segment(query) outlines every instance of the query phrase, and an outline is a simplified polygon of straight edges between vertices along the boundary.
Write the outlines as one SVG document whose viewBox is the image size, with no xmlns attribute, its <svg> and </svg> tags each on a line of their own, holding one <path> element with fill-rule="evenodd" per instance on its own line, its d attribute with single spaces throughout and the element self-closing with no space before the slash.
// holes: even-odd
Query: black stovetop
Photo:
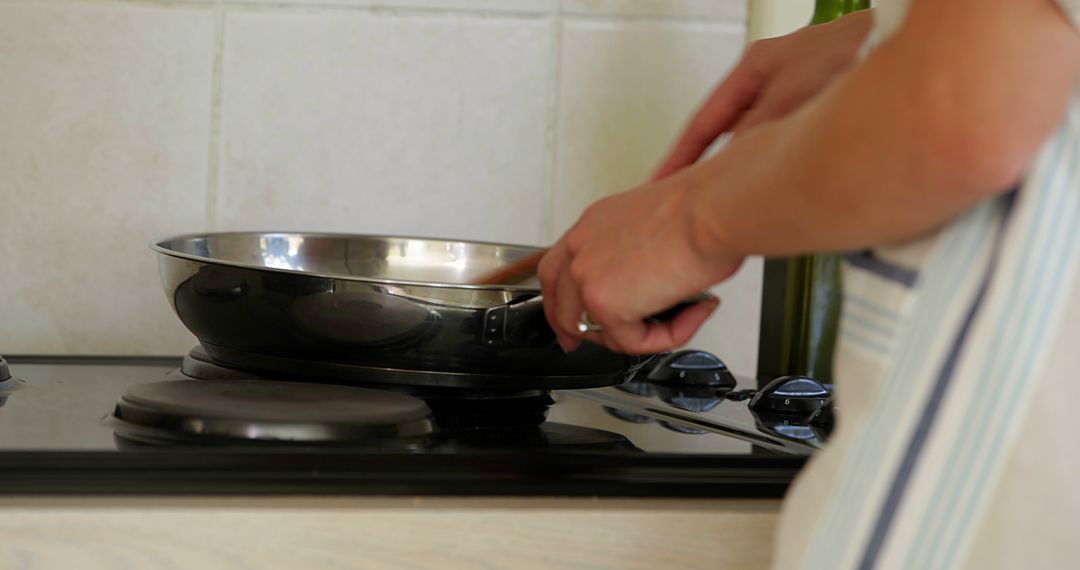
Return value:
<svg viewBox="0 0 1080 570">
<path fill-rule="evenodd" d="M 205 444 L 179 441 L 156 444 L 126 439 L 112 413 L 118 401 L 131 387 L 155 382 L 185 380 L 178 358 L 8 357 L 13 380 L 0 383 L 0 487 L 9 493 L 208 494 L 536 495 L 591 496 L 780 497 L 809 454 L 821 444 L 811 431 L 788 425 L 772 425 L 754 416 L 743 402 L 696 388 L 683 389 L 637 381 L 610 388 L 551 391 L 546 420 L 518 425 L 475 425 L 447 423 L 420 445 L 342 444 Z M 740 380 L 739 388 L 753 388 L 751 381 Z"/>
</svg>

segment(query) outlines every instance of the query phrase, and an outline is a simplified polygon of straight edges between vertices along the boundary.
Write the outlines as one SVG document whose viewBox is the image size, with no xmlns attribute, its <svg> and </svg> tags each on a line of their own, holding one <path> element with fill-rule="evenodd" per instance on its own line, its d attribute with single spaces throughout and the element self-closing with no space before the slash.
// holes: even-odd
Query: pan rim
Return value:
<svg viewBox="0 0 1080 570">
<path fill-rule="evenodd" d="M 475 291 L 507 291 L 525 293 L 540 293 L 540 289 L 534 286 L 518 285 L 481 285 L 395 279 L 386 279 L 335 273 L 281 268 L 234 261 L 182 252 L 163 246 L 169 242 L 219 236 L 287 236 L 341 238 L 369 238 L 415 240 L 512 248 L 533 251 L 541 251 L 544 247 L 484 241 L 439 238 L 435 237 L 377 234 L 359 234 L 340 232 L 279 231 L 235 230 L 234 231 L 196 232 L 177 234 L 154 240 L 149 243 L 149 248 L 157 254 L 207 264 L 254 270 L 269 271 L 297 276 L 340 280 L 344 281 L 395 286 L 425 287 L 443 289 L 455 289 Z"/>
</svg>

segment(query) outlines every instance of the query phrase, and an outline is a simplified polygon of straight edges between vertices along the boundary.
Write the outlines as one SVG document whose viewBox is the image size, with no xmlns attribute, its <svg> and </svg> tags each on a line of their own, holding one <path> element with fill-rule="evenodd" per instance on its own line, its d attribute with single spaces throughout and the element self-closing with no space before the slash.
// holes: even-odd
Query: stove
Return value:
<svg viewBox="0 0 1080 570">
<path fill-rule="evenodd" d="M 182 358 L 33 357 L 0 358 L 0 485 L 10 494 L 282 494 L 652 496 L 677 497 L 780 497 L 807 457 L 822 445 L 828 426 L 810 417 L 830 419 L 817 392 L 795 392 L 799 382 L 788 382 L 785 388 L 756 390 L 755 380 L 734 377 L 717 357 L 700 351 L 684 351 L 657 358 L 616 384 L 575 388 L 569 378 L 532 379 L 524 384 L 511 377 L 423 374 L 221 352 L 198 347 Z"/>
</svg>

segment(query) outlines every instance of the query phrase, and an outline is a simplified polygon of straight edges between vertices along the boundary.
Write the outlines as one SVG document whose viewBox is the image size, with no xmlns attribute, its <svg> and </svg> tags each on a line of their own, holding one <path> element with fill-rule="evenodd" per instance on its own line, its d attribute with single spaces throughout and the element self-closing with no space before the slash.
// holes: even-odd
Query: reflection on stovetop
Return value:
<svg viewBox="0 0 1080 570">
<path fill-rule="evenodd" d="M 807 418 L 789 414 L 760 414 L 749 410 L 746 400 L 755 390 L 735 390 L 737 382 L 720 359 L 703 351 L 680 351 L 659 356 L 640 369 L 625 383 L 609 388 L 561 391 L 566 400 L 581 398 L 599 403 L 607 415 L 631 424 L 655 424 L 661 429 L 687 436 L 718 434 L 733 437 L 759 447 L 785 453 L 807 454 L 821 446 L 823 439 L 806 424 Z M 543 427 L 554 402 L 547 390 L 482 389 L 380 382 L 377 372 L 366 368 L 360 374 L 330 380 L 411 395 L 421 399 L 430 407 L 439 433 L 435 440 L 452 432 L 471 435 L 470 444 L 486 441 L 508 443 L 511 435 L 519 440 L 549 441 L 541 432 L 520 429 Z M 265 371 L 254 373 L 219 364 L 197 347 L 187 355 L 176 377 L 208 380 L 268 378 Z M 276 378 L 309 381 L 327 381 L 317 374 L 298 375 L 294 366 L 289 374 Z M 513 379 L 507 379 L 505 385 L 513 385 Z"/>
<path fill-rule="evenodd" d="M 749 409 L 745 399 L 725 397 L 732 392 L 718 392 L 707 398 L 699 388 L 688 393 L 672 388 L 661 390 L 644 380 L 632 380 L 618 387 L 579 391 L 573 395 L 602 404 L 606 413 L 624 422 L 638 424 L 655 424 L 661 428 L 685 434 L 717 434 L 729 436 L 772 451 L 796 454 L 809 454 L 821 447 L 825 440 L 811 429 L 805 418 L 787 415 L 763 415 Z"/>
<path fill-rule="evenodd" d="M 345 450 L 390 452 L 449 453 L 464 451 L 517 449 L 522 450 L 557 449 L 580 450 L 639 451 L 624 435 L 597 429 L 549 422 L 542 425 L 529 427 L 466 429 L 441 429 L 436 433 L 424 437 L 404 440 L 394 439 L 379 441 L 369 441 L 362 445 L 352 441 L 290 444 L 293 449 Z M 283 441 L 270 441 L 203 438 L 184 440 L 169 432 L 152 433 L 145 431 L 128 432 L 118 430 L 113 433 L 116 445 L 119 450 L 140 450 L 150 448 L 219 447 L 282 447 Z"/>
<path fill-rule="evenodd" d="M 824 430 L 808 425 L 804 418 L 753 413 L 746 404 L 752 382 L 741 378 L 737 387 L 724 379 L 720 387 L 698 382 L 684 385 L 668 380 L 652 380 L 654 369 L 642 369 L 626 383 L 614 387 L 576 390 L 523 390 L 497 391 L 394 387 L 396 393 L 413 397 L 425 404 L 433 421 L 431 433 L 358 441 L 329 438 L 302 441 L 244 436 L 241 440 L 205 430 L 205 422 L 197 414 L 185 419 L 170 412 L 165 422 L 186 421 L 185 433 L 154 426 L 131 429 L 137 415 L 146 413 L 145 401 L 138 401 L 123 414 L 113 414 L 124 395 L 150 384 L 201 383 L 212 378 L 268 383 L 266 378 L 243 371 L 203 366 L 194 375 L 190 366 L 166 366 L 161 359 L 145 363 L 87 359 L 87 363 L 51 364 L 45 359 L 18 363 L 15 371 L 22 379 L 9 380 L 23 386 L 0 414 L 0 450 L 83 450 L 214 447 L 330 447 L 406 453 L 453 453 L 469 449 L 581 449 L 641 453 L 749 455 L 772 452 L 807 456 L 822 445 Z M 240 422 L 223 433 L 259 434 L 285 429 L 278 425 L 268 430 L 241 417 L 229 417 Z M 380 391 L 387 386 L 370 385 Z"/>
<path fill-rule="evenodd" d="M 731 436 L 766 448 L 789 453 L 807 453 L 821 447 L 832 429 L 832 405 L 827 388 L 810 378 L 794 376 L 775 379 L 761 390 L 749 389 L 738 390 L 738 383 L 718 358 L 703 351 L 685 350 L 661 356 L 639 371 L 628 381 L 612 388 L 597 389 L 579 392 L 580 396 L 602 403 L 608 415 L 636 425 L 654 423 L 667 429 L 686 434 L 716 433 Z"/>
<path fill-rule="evenodd" d="M 19 388 L 23 383 L 19 380 L 12 377 L 7 361 L 0 354 L 0 407 L 3 407 L 6 403 L 9 395 Z"/>
<path fill-rule="evenodd" d="M 617 388 L 516 392 L 509 401 L 535 400 L 522 409 L 546 408 L 547 419 L 512 422 L 501 419 L 478 422 L 466 416 L 462 423 L 439 425 L 436 408 L 475 401 L 497 401 L 506 394 L 473 392 L 456 399 L 453 393 L 431 394 L 428 401 L 403 393 L 376 396 L 358 387 L 307 383 L 308 389 L 294 391 L 295 382 L 240 379 L 218 383 L 184 377 L 179 358 L 99 357 L 9 357 L 12 380 L 0 380 L 0 392 L 13 389 L 0 412 L 0 482 L 8 493 L 52 494 L 310 494 L 562 496 L 780 497 L 815 446 L 762 433 L 749 417 L 745 402 L 727 398 L 703 412 L 684 411 L 653 396 L 641 397 Z M 325 411 L 329 425 L 311 422 L 304 405 L 293 409 L 287 396 L 294 393 Z M 156 416 L 168 428 L 161 434 L 122 425 L 146 416 Z M 202 409 L 207 423 L 189 414 L 187 406 L 206 397 L 211 405 Z M 164 393 L 170 405 L 159 409 L 145 404 Z M 361 434 L 362 443 L 329 437 Z M 170 422 L 187 422 L 179 438 Z M 682 395 L 667 399 L 694 408 Z M 735 423 L 715 419 L 725 414 L 735 414 Z M 247 415 L 232 413 L 231 407 L 250 408 Z M 400 437 L 383 437 L 387 430 L 397 430 Z M 235 432 L 255 437 L 236 441 Z M 300 436 L 305 442 L 276 440 Z M 724 437 L 726 425 L 734 437 Z M 379 404 L 365 411 L 365 403 Z"/>
</svg>

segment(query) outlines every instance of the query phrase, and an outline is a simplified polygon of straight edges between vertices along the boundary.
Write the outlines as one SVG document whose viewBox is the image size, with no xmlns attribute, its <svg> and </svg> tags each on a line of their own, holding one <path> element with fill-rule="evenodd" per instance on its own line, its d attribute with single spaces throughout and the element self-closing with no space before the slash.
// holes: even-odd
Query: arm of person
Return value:
<svg viewBox="0 0 1080 570">
<path fill-rule="evenodd" d="M 698 109 L 653 176 L 653 180 L 659 180 L 695 163 L 722 134 L 729 132 L 737 134 L 763 123 L 784 117 L 816 95 L 837 76 L 858 62 L 860 50 L 873 22 L 874 9 L 867 9 L 847 15 L 831 22 L 805 27 L 787 35 L 755 41 L 748 48 L 738 63 Z"/>
<path fill-rule="evenodd" d="M 746 255 L 776 256 L 881 245 L 917 236 L 939 225 L 983 199 L 1008 189 L 1020 178 L 1047 136 L 1061 121 L 1080 72 L 1080 37 L 1053 0 L 915 0 L 903 27 L 859 65 L 797 111 L 740 134 L 720 153 L 660 181 L 598 202 L 560 239 L 540 267 L 549 318 L 565 349 L 572 350 L 583 340 L 575 328 L 584 310 L 605 332 L 588 337 L 613 349 L 633 353 L 655 352 L 685 343 L 708 316 L 711 306 L 687 310 L 669 324 L 647 324 L 641 319 L 732 275 Z"/>
<path fill-rule="evenodd" d="M 709 215 L 697 224 L 708 248 L 742 254 L 783 255 L 878 245 L 909 238 L 938 225 L 982 199 L 1010 188 L 1019 180 L 1048 134 L 1062 119 L 1080 71 L 1080 37 L 1052 0 L 917 0 L 901 30 L 870 55 L 862 66 L 832 85 L 825 94 L 785 120 L 766 125 L 734 142 L 728 149 L 687 176 L 686 182 Z"/>
</svg>

